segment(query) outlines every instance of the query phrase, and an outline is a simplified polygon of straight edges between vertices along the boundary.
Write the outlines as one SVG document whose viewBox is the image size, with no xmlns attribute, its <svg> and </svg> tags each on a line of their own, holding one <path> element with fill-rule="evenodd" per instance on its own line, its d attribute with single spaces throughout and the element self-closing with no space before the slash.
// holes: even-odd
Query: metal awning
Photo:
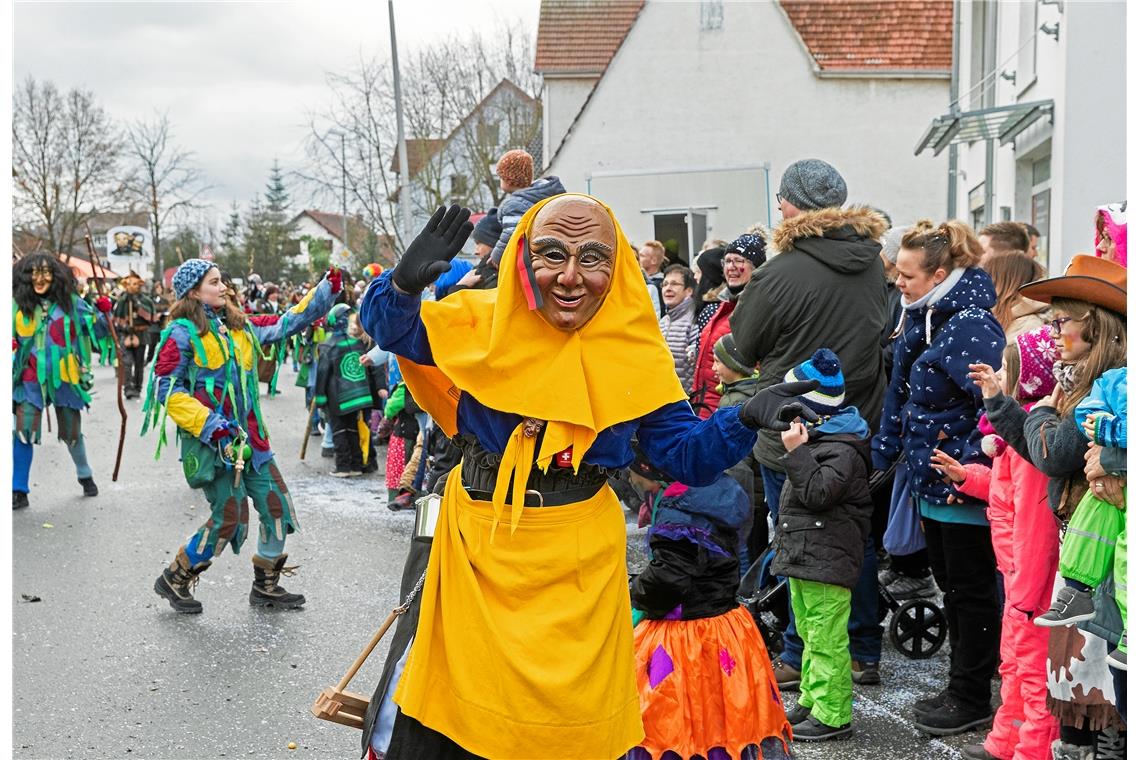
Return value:
<svg viewBox="0 0 1140 760">
<path fill-rule="evenodd" d="M 999 146 L 1011 142 L 1019 134 L 1039 119 L 1048 116 L 1051 122 L 1054 104 L 1051 99 L 989 108 L 954 114 L 945 114 L 934 119 L 916 146 L 914 153 L 918 155 L 927 148 L 931 148 L 936 157 L 949 145 L 983 139 L 999 139 Z"/>
</svg>

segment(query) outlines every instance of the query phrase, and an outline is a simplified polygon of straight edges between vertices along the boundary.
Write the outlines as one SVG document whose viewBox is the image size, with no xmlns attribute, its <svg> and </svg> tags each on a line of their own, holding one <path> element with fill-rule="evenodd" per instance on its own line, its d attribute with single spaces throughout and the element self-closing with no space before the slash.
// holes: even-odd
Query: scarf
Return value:
<svg viewBox="0 0 1140 760">
<path fill-rule="evenodd" d="M 938 284 L 924 295 L 912 302 L 908 303 L 905 297 L 900 298 L 903 308 L 896 331 L 901 328 L 908 312 L 915 314 L 921 309 L 925 308 L 925 337 L 928 345 L 932 344 L 932 324 L 933 306 L 953 289 L 965 274 L 966 269 L 960 267 L 952 270 L 945 280 Z"/>
<path fill-rule="evenodd" d="M 1063 392 L 1067 395 L 1073 391 L 1079 380 L 1078 374 L 1079 370 L 1079 365 L 1074 363 L 1065 363 L 1058 359 L 1053 366 L 1053 375 Z"/>
</svg>

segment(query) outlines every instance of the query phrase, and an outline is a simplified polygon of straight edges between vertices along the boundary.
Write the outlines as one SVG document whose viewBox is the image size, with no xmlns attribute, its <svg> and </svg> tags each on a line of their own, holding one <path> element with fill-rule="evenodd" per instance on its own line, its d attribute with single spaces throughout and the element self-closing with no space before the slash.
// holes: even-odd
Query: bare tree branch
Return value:
<svg viewBox="0 0 1140 760">
<path fill-rule="evenodd" d="M 201 209 L 200 196 L 209 190 L 202 173 L 195 165 L 193 152 L 179 148 L 174 143 L 168 114 L 159 114 L 152 120 L 139 120 L 128 127 L 126 156 L 133 169 L 125 185 L 126 196 L 146 208 L 155 254 L 155 275 L 161 278 L 163 270 L 161 230 L 171 221 L 188 218 L 192 211 Z"/>
<path fill-rule="evenodd" d="M 122 185 L 117 176 L 123 144 L 122 136 L 90 92 L 74 89 L 62 97 L 51 81 L 39 83 L 29 76 L 13 93 L 13 177 L 15 186 L 14 209 L 17 218 L 40 227 L 51 251 L 66 251 L 77 244 L 89 219 L 114 204 L 122 192 Z"/>
</svg>

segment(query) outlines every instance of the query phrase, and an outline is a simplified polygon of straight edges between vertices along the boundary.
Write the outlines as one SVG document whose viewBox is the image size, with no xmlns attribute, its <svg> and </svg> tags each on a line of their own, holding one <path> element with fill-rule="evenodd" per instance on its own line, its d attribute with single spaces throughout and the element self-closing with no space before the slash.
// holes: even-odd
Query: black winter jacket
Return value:
<svg viewBox="0 0 1140 760">
<path fill-rule="evenodd" d="M 849 434 L 822 435 L 813 430 L 809 442 L 786 454 L 782 463 L 788 477 L 781 494 L 772 572 L 778 575 L 836 585 L 853 589 L 859 577 L 873 508 L 868 481 L 871 470 L 870 446 L 868 439 Z"/>
<path fill-rule="evenodd" d="M 845 209 L 833 208 L 804 212 L 781 223 L 772 234 L 772 246 L 778 253 L 753 273 L 730 319 L 733 334 L 746 362 L 760 364 L 760 389 L 781 382 L 788 371 L 808 359 L 819 347 L 831 348 L 840 358 L 845 378 L 847 404 L 856 406 L 873 431 L 877 428 L 886 384 L 879 338 L 886 316 L 885 276 L 878 242 L 888 226 L 881 214 L 865 206 Z M 756 458 L 767 467 L 781 471 L 784 451 L 778 434 L 761 432 L 755 450 Z"/>
</svg>

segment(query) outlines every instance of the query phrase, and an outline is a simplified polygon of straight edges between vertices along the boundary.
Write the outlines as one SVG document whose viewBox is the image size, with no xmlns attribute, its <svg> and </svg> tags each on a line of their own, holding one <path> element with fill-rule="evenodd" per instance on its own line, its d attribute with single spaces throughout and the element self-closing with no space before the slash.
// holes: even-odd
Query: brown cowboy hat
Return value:
<svg viewBox="0 0 1140 760">
<path fill-rule="evenodd" d="M 1127 269 L 1114 262 L 1090 255 L 1078 254 L 1073 257 L 1063 276 L 1041 279 L 1022 286 L 1019 292 L 1026 298 L 1050 304 L 1053 298 L 1066 298 L 1087 302 L 1110 310 L 1125 317 L 1127 312 Z"/>
</svg>

